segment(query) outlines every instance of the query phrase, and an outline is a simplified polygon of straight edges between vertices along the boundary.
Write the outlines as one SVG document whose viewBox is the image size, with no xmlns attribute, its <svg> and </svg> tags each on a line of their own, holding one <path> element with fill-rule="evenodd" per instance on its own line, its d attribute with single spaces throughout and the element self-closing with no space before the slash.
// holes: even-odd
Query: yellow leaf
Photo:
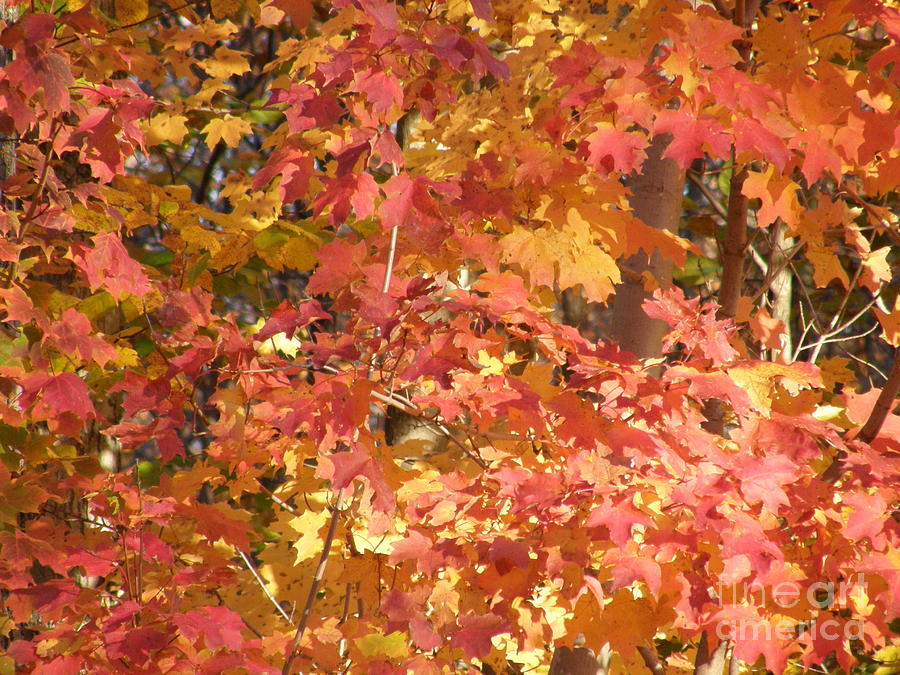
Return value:
<svg viewBox="0 0 900 675">
<path fill-rule="evenodd" d="M 290 520 L 288 525 L 300 536 L 293 545 L 296 552 L 295 564 L 311 558 L 321 553 L 323 542 L 318 532 L 327 522 L 329 513 L 325 510 L 319 512 L 307 511 L 301 515 Z"/>
<path fill-rule="evenodd" d="M 500 241 L 504 254 L 503 261 L 517 263 L 527 270 L 531 283 L 552 288 L 555 281 L 562 290 L 582 284 L 586 296 L 590 301 L 603 302 L 621 279 L 619 271 L 614 260 L 594 241 L 597 237 L 587 222 L 580 218 L 570 218 L 561 229 L 547 227 L 531 230 L 517 227 Z"/>
<path fill-rule="evenodd" d="M 146 138 L 148 145 L 157 145 L 164 142 L 169 142 L 175 145 L 179 145 L 188 131 L 186 125 L 187 117 L 183 115 L 171 115 L 167 113 L 162 113 L 153 117 L 145 126 Z"/>
<path fill-rule="evenodd" d="M 865 287 L 874 292 L 884 283 L 889 283 L 892 279 L 892 272 L 890 263 L 888 260 L 888 255 L 894 248 L 890 246 L 885 246 L 874 251 L 865 256 L 862 262 L 863 269 L 861 282 Z"/>
<path fill-rule="evenodd" d="M 381 656 L 390 659 L 399 659 L 409 655 L 409 650 L 406 644 L 406 639 L 403 633 L 396 631 L 386 636 L 380 633 L 372 633 L 356 640 L 356 644 L 362 654 L 367 657 Z"/>
<path fill-rule="evenodd" d="M 115 346 L 117 355 L 113 362 L 117 367 L 134 367 L 138 365 L 139 361 L 137 353 L 135 350 L 128 347 Z"/>
<path fill-rule="evenodd" d="M 728 375 L 738 386 L 746 391 L 755 407 L 759 410 L 767 413 L 771 411 L 773 398 L 776 393 L 776 388 L 780 386 L 789 390 L 792 394 L 796 394 L 800 387 L 820 386 L 822 382 L 821 376 L 816 368 L 810 364 L 798 363 L 788 365 L 766 362 L 760 362 L 750 365 L 739 365 L 727 369 Z"/>
<path fill-rule="evenodd" d="M 147 0 L 115 0 L 115 19 L 121 25 L 127 25 L 141 22 L 148 17 L 148 4 Z"/>
<path fill-rule="evenodd" d="M 883 329 L 883 339 L 893 346 L 900 346 L 900 296 L 897 296 L 893 310 L 889 313 L 885 313 L 876 308 L 874 310 L 877 318 Z"/>
<path fill-rule="evenodd" d="M 212 56 L 199 62 L 202 68 L 212 77 L 224 80 L 233 75 L 239 75 L 245 73 L 249 70 L 248 56 L 246 53 L 233 50 L 227 47 L 219 47 Z"/>
<path fill-rule="evenodd" d="M 211 9 L 214 18 L 218 20 L 231 17 L 239 13 L 243 8 L 243 3 L 238 0 L 211 0 Z"/>
<path fill-rule="evenodd" d="M 241 118 L 226 114 L 224 118 L 215 118 L 210 121 L 202 131 L 206 134 L 206 143 L 210 149 L 214 148 L 221 139 L 228 147 L 236 148 L 244 134 L 250 134 L 252 130 L 248 121 Z"/>
<path fill-rule="evenodd" d="M 503 363 L 497 358 L 490 355 L 484 350 L 479 350 L 477 357 L 478 363 L 483 366 L 480 372 L 481 375 L 489 375 L 491 374 L 502 375 L 504 370 Z"/>
<path fill-rule="evenodd" d="M 841 264 L 839 257 L 831 250 L 823 246 L 812 247 L 811 245 L 807 253 L 807 257 L 813 265 L 813 280 L 817 288 L 824 288 L 834 279 L 838 279 L 846 289 L 849 284 L 846 273 Z"/>
</svg>

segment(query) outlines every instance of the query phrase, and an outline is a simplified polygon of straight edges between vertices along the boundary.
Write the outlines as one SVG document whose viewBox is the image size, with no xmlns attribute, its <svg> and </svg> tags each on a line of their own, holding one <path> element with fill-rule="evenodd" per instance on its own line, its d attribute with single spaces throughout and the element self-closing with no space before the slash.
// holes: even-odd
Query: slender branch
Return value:
<svg viewBox="0 0 900 675">
<path fill-rule="evenodd" d="M 397 245 L 398 231 L 398 226 L 394 225 L 391 232 L 385 271 L 382 287 L 382 293 L 387 294 L 389 290 L 392 271 L 394 265 Z"/>
<path fill-rule="evenodd" d="M 751 244 L 748 248 L 755 263 L 763 274 L 767 277 L 769 276 L 769 265 L 759 252 L 756 247 Z"/>
<path fill-rule="evenodd" d="M 286 621 L 291 622 L 290 618 L 271 593 L 263 580 L 247 555 L 242 550 L 237 550 L 246 567 L 251 573 L 255 579 L 265 595 L 278 612 Z"/>
<path fill-rule="evenodd" d="M 869 444 L 877 437 L 886 418 L 894 406 L 900 393 L 900 346 L 894 348 L 892 367 L 887 376 L 886 381 L 867 419 L 856 438 L 858 440 Z M 835 482 L 841 476 L 846 458 L 845 451 L 839 451 L 831 463 L 822 474 L 822 480 L 831 483 Z"/>
<path fill-rule="evenodd" d="M 289 513 L 295 516 L 299 515 L 294 508 L 276 495 L 276 494 L 261 483 L 259 478 L 257 478 L 260 487 L 273 501 L 284 509 Z"/>
<path fill-rule="evenodd" d="M 845 181 L 841 189 L 848 194 L 853 200 L 877 220 L 878 224 L 893 241 L 896 244 L 900 245 L 900 232 L 887 221 L 883 217 L 874 206 L 864 199 L 848 184 Z M 841 182 L 836 180 L 836 183 Z"/>
<path fill-rule="evenodd" d="M 723 220 L 727 220 L 728 217 L 726 208 L 723 205 L 712 193 L 712 192 L 694 172 L 688 170 L 687 175 L 688 179 L 699 189 L 710 205 Z"/>
<path fill-rule="evenodd" d="M 783 270 L 789 266 L 792 259 L 796 254 L 805 244 L 802 242 L 792 245 L 789 251 L 783 252 L 778 263 L 775 267 L 767 263 L 765 270 L 766 276 L 760 288 L 753 297 L 754 304 L 764 293 L 768 291 Z"/>
<path fill-rule="evenodd" d="M 642 658 L 649 671 L 655 675 L 665 675 L 665 669 L 659 659 L 655 650 L 651 647 L 640 645 L 636 648 Z"/>
<path fill-rule="evenodd" d="M 726 4 L 725 0 L 711 0 L 712 4 L 723 18 L 730 20 L 733 18 L 733 14 L 731 8 Z"/>
<path fill-rule="evenodd" d="M 308 624 L 319 587 L 324 576 L 332 544 L 334 540 L 342 506 L 343 489 L 338 491 L 335 505 L 332 509 L 332 515 L 327 534 L 323 543 L 323 549 L 317 566 L 300 620 L 282 671 L 282 675 L 290 675 L 292 663 L 296 656 L 300 644 Z"/>
<path fill-rule="evenodd" d="M 869 443 L 876 438 L 887 416 L 893 407 L 900 392 L 900 345 L 894 351 L 892 367 L 885 383 L 867 420 L 857 438 L 864 442 Z"/>
<path fill-rule="evenodd" d="M 878 329 L 879 325 L 875 324 L 864 332 L 854 335 L 843 337 L 821 337 L 817 342 L 799 349 L 798 353 L 808 349 L 814 349 L 817 353 L 824 344 L 843 342 L 861 338 L 866 336 Z M 814 362 L 814 359 L 810 359 L 810 362 Z"/>
</svg>

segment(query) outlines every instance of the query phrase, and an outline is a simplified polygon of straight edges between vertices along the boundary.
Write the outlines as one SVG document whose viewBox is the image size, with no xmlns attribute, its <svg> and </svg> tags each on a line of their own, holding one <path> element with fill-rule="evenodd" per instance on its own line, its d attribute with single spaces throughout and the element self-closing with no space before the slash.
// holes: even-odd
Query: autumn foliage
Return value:
<svg viewBox="0 0 900 675">
<path fill-rule="evenodd" d="M 893 412 L 900 383 L 900 302 L 894 273 L 900 236 L 900 11 L 888 0 L 737 1 L 631 0 L 194 0 L 36 0 L 3 7 L 0 72 L 0 616 L 0 673 L 547 672 L 555 651 L 581 646 L 611 654 L 610 672 L 698 672 L 708 652 L 726 653 L 735 672 L 900 673 L 900 417 Z M 609 305 L 627 278 L 653 294 L 640 311 L 670 326 L 656 358 L 640 359 L 611 342 Z M 636 218 L 629 181 L 660 160 L 677 164 L 683 213 L 676 233 Z M 675 264 L 673 280 L 631 266 L 652 253 Z M 399 433 L 400 421 L 423 431 L 418 438 Z"/>
</svg>

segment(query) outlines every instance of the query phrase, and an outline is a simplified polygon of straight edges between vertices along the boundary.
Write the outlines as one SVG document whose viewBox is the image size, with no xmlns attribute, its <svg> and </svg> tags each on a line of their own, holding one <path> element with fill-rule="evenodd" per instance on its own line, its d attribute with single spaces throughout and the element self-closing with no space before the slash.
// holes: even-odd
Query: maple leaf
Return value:
<svg viewBox="0 0 900 675">
<path fill-rule="evenodd" d="M 658 114 L 653 124 L 653 135 L 670 134 L 672 139 L 666 147 L 664 156 L 674 158 L 682 169 L 687 169 L 696 158 L 703 156 L 706 147 L 712 155 L 725 156 L 730 146 L 731 140 L 719 120 L 710 115 L 694 116 L 686 109 L 674 110 L 665 109 Z"/>
<path fill-rule="evenodd" d="M 374 69 L 370 69 L 354 74 L 354 88 L 365 95 L 375 113 L 383 117 L 394 108 L 401 108 L 403 103 L 403 92 L 402 87 L 398 79 L 392 75 L 383 71 Z"/>
<path fill-rule="evenodd" d="M 44 98 L 43 104 L 51 114 L 70 109 L 69 87 L 75 83 L 67 60 L 54 50 L 46 51 L 34 45 L 27 45 L 22 53 L 6 67 L 6 72 L 11 81 L 16 82 L 29 97 L 34 95 L 39 89 L 43 88 Z"/>
<path fill-rule="evenodd" d="M 286 300 L 272 310 L 270 317 L 260 331 L 256 334 L 255 339 L 261 341 L 265 340 L 278 333 L 284 333 L 288 338 L 292 338 L 297 330 L 307 326 L 316 321 L 331 319 L 331 315 L 324 311 L 318 301 L 310 300 L 301 304 L 297 310 L 289 301 Z"/>
<path fill-rule="evenodd" d="M 63 314 L 59 321 L 53 323 L 44 337 L 44 341 L 48 341 L 54 344 L 62 351 L 76 354 L 85 361 L 94 360 L 102 367 L 108 362 L 117 358 L 117 353 L 114 347 L 101 338 L 92 334 L 92 327 L 87 318 L 80 312 L 73 308 L 69 308 Z"/>
<path fill-rule="evenodd" d="M 669 349 L 677 342 L 684 344 L 690 351 L 700 353 L 709 358 L 716 364 L 726 363 L 733 360 L 737 354 L 728 341 L 729 336 L 736 331 L 731 321 L 715 319 L 715 305 L 710 303 L 700 308 L 698 298 L 688 300 L 681 289 L 674 287 L 668 290 L 656 289 L 651 300 L 647 300 L 643 305 L 644 310 L 649 317 L 666 321 L 672 328 L 665 338 L 665 349 Z"/>
<path fill-rule="evenodd" d="M 225 143 L 228 147 L 236 148 L 244 136 L 252 132 L 249 122 L 241 118 L 226 114 L 223 118 L 215 117 L 202 129 L 201 133 L 206 134 L 206 144 L 211 150 L 221 141 Z"/>
<path fill-rule="evenodd" d="M 789 159 L 789 152 L 783 139 L 768 129 L 759 121 L 749 117 L 740 117 L 735 122 L 735 150 L 740 153 L 746 150 L 756 151 L 754 154 L 761 155 L 770 161 L 779 171 L 783 171 Z"/>
<path fill-rule="evenodd" d="M 844 496 L 843 502 L 852 509 L 845 531 L 846 536 L 851 539 L 858 540 L 867 537 L 875 547 L 881 548 L 881 543 L 884 539 L 882 531 L 886 524 L 885 519 L 888 512 L 887 503 L 882 495 L 849 494 Z"/>
<path fill-rule="evenodd" d="M 648 144 L 647 138 L 642 134 L 623 131 L 619 130 L 611 123 L 601 121 L 586 139 L 589 153 L 589 160 L 594 169 L 603 174 L 617 171 L 628 173 L 640 167 L 646 155 L 644 151 Z"/>
<path fill-rule="evenodd" d="M 272 0 L 272 4 L 282 10 L 291 20 L 295 28 L 299 31 L 303 29 L 309 22 L 312 16 L 313 7 L 310 0 Z"/>
<path fill-rule="evenodd" d="M 444 564 L 444 557 L 439 550 L 435 550 L 434 543 L 429 537 L 417 530 L 408 530 L 404 539 L 393 543 L 389 559 L 392 563 L 407 560 L 416 560 L 417 570 L 425 574 L 432 574 Z"/>
<path fill-rule="evenodd" d="M 31 300 L 23 289 L 17 286 L 13 286 L 9 288 L 0 289 L 0 298 L 4 303 L 4 309 L 6 312 L 6 321 L 17 321 L 26 324 L 34 320 L 44 329 L 47 329 L 49 322 L 45 313 L 40 309 L 35 307 Z"/>
<path fill-rule="evenodd" d="M 799 186 L 787 178 L 774 176 L 775 167 L 770 165 L 764 173 L 749 171 L 742 187 L 742 193 L 751 199 L 758 198 L 762 203 L 760 208 L 757 212 L 757 222 L 760 227 L 765 227 L 773 224 L 779 218 L 791 227 L 797 223 L 800 210 L 800 206 L 796 196 L 799 190 Z"/>
<path fill-rule="evenodd" d="M 146 125 L 146 133 L 145 137 L 148 145 L 157 145 L 164 142 L 168 142 L 177 145 L 181 143 L 188 130 L 186 125 L 187 117 L 183 115 L 174 115 L 164 112 L 154 116 Z"/>
<path fill-rule="evenodd" d="M 224 647 L 231 650 L 238 651 L 244 646 L 244 639 L 242 633 L 244 629 L 244 623 L 240 616 L 225 606 L 209 606 L 193 610 L 181 615 L 176 614 L 172 618 L 173 622 L 187 639 L 194 642 L 202 635 L 207 648 L 214 650 Z"/>
<path fill-rule="evenodd" d="M 253 180 L 253 187 L 258 190 L 270 182 L 273 178 L 280 177 L 279 191 L 283 202 L 291 202 L 303 198 L 306 194 L 310 179 L 315 172 L 314 159 L 310 154 L 289 146 L 286 146 L 275 151 L 269 159 L 266 165 L 255 174 Z"/>
<path fill-rule="evenodd" d="M 383 186 L 386 197 L 378 209 L 378 213 L 382 220 L 383 228 L 388 229 L 395 227 L 406 227 L 414 211 L 413 201 L 416 190 L 415 182 L 406 174 L 400 174 L 390 178 Z"/>
<path fill-rule="evenodd" d="M 53 422 L 57 414 L 72 413 L 83 420 L 96 418 L 96 412 L 90 399 L 88 387 L 83 380 L 73 373 L 62 373 L 55 375 L 44 373 L 33 373 L 22 380 L 23 393 L 20 401 L 24 408 L 34 404 L 33 415 L 38 419 L 45 419 Z"/>
<path fill-rule="evenodd" d="M 897 297 L 891 312 L 887 313 L 883 312 L 876 308 L 873 310 L 882 328 L 884 340 L 889 344 L 895 346 L 900 346 L 900 297 Z"/>
<path fill-rule="evenodd" d="M 767 668 L 775 672 L 783 672 L 789 655 L 789 650 L 781 644 L 779 637 L 785 629 L 764 618 L 760 617 L 756 610 L 745 606 L 728 605 L 713 615 L 712 620 L 719 628 L 717 634 L 724 638 L 733 640 L 735 656 L 748 663 L 755 662 L 759 656 L 763 656 Z"/>
<path fill-rule="evenodd" d="M 508 631 L 509 627 L 501 617 L 492 614 L 480 615 L 467 614 L 459 617 L 460 629 L 451 636 L 451 646 L 462 649 L 467 658 L 483 658 L 491 652 L 491 640 L 494 636 Z"/>
<path fill-rule="evenodd" d="M 740 480 L 740 490 L 749 504 L 760 502 L 773 513 L 778 513 L 783 506 L 787 506 L 790 502 L 784 488 L 797 480 L 800 469 L 795 462 L 788 457 L 781 455 L 760 458 L 752 455 L 742 455 L 736 458 L 732 466 L 735 477 Z"/>
<path fill-rule="evenodd" d="M 504 262 L 517 262 L 527 271 L 532 284 L 553 287 L 556 281 L 563 290 L 582 284 L 589 300 L 603 302 L 612 293 L 614 284 L 620 281 L 620 274 L 614 260 L 594 242 L 594 235 L 589 231 L 587 222 L 580 218 L 568 219 L 563 229 L 543 228 L 532 231 L 518 227 L 500 241 Z"/>
<path fill-rule="evenodd" d="M 609 502 L 605 501 L 592 510 L 590 515 L 585 522 L 585 526 L 590 528 L 604 526 L 608 529 L 610 540 L 618 546 L 624 546 L 632 537 L 632 530 L 635 525 L 649 526 L 653 523 L 647 516 L 635 508 L 627 501 L 622 502 L 614 505 Z"/>
<path fill-rule="evenodd" d="M 131 258 L 118 236 L 112 233 L 100 233 L 93 237 L 93 247 L 75 258 L 93 292 L 102 287 L 107 289 L 112 295 L 120 299 L 129 294 L 140 297 L 151 291 L 150 281 L 142 269 L 140 264 Z"/>
</svg>

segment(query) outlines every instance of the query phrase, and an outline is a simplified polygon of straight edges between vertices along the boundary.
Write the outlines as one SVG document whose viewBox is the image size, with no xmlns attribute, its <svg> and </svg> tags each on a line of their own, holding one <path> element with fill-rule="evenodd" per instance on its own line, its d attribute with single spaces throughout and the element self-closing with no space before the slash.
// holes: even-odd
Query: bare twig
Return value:
<svg viewBox="0 0 900 675">
<path fill-rule="evenodd" d="M 299 515 L 294 508 L 276 495 L 276 494 L 261 483 L 259 478 L 257 478 L 260 487 L 272 500 L 274 502 L 280 506 L 289 513 L 295 516 Z"/>
<path fill-rule="evenodd" d="M 875 331 L 879 326 L 875 324 L 864 332 L 854 335 L 843 337 L 828 337 L 822 336 L 817 342 L 798 349 L 798 353 L 808 349 L 813 349 L 817 351 L 821 348 L 822 345 L 830 343 L 844 342 L 864 337 Z M 809 360 L 814 363 L 814 358 Z"/>
<path fill-rule="evenodd" d="M 727 220 L 727 210 L 723 205 L 712 193 L 699 177 L 698 175 L 691 171 L 687 171 L 687 178 L 699 189 L 710 205 L 723 220 Z"/>
</svg>

